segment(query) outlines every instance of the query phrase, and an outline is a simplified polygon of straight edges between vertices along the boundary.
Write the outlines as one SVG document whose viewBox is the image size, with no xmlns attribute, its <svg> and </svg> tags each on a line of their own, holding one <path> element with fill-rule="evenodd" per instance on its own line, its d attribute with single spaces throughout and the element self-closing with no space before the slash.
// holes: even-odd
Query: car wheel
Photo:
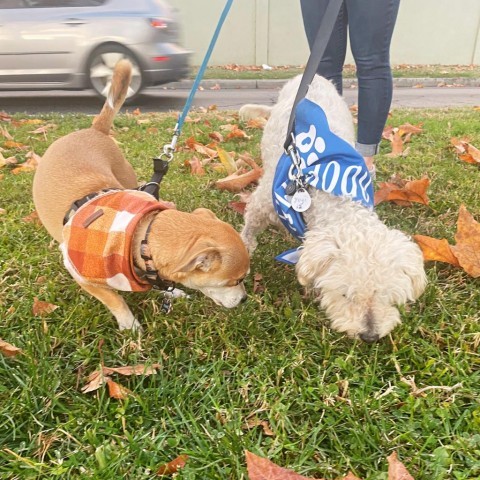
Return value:
<svg viewBox="0 0 480 480">
<path fill-rule="evenodd" d="M 130 61 L 132 65 L 132 76 L 126 99 L 127 102 L 135 99 L 139 94 L 143 87 L 143 77 L 141 68 L 134 56 L 128 49 L 118 45 L 106 45 L 99 48 L 93 52 L 88 62 L 87 73 L 91 87 L 95 90 L 96 94 L 103 99 L 107 97 L 110 87 L 114 68 L 117 62 L 122 59 L 126 59 Z"/>
</svg>

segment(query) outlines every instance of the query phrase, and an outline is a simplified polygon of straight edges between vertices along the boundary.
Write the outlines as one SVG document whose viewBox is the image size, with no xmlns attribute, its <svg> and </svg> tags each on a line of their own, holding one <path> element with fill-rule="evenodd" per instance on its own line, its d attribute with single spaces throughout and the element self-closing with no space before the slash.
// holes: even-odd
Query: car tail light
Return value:
<svg viewBox="0 0 480 480">
<path fill-rule="evenodd" d="M 152 60 L 156 62 L 162 62 L 169 61 L 170 59 L 170 57 L 166 56 L 156 56 L 158 57 L 153 57 Z"/>
<path fill-rule="evenodd" d="M 168 29 L 169 25 L 166 19 L 162 18 L 150 18 L 149 20 L 151 26 L 157 29 L 164 30 Z"/>
</svg>

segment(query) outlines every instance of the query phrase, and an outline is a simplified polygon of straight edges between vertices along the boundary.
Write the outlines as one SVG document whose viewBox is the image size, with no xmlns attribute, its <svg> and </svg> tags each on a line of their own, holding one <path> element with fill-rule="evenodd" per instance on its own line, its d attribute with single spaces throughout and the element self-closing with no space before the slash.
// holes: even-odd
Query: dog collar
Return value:
<svg viewBox="0 0 480 480">
<path fill-rule="evenodd" d="M 148 239 L 153 221 L 153 218 L 148 226 L 145 234 L 145 238 L 141 241 L 140 251 L 140 255 L 145 264 L 145 270 L 142 269 L 136 264 L 137 274 L 141 278 L 146 280 L 155 290 L 172 291 L 175 287 L 175 282 L 161 278 L 158 271 L 155 267 L 148 243 Z"/>
</svg>

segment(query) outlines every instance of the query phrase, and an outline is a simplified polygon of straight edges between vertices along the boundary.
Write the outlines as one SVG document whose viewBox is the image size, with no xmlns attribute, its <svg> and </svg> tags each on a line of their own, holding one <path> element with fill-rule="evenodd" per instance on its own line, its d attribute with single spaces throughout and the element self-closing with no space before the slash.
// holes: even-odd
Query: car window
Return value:
<svg viewBox="0 0 480 480">
<path fill-rule="evenodd" d="M 104 4 L 107 0 L 25 0 L 29 7 L 36 8 L 55 8 L 61 7 L 65 8 L 72 7 L 93 7 L 98 6 Z"/>
</svg>

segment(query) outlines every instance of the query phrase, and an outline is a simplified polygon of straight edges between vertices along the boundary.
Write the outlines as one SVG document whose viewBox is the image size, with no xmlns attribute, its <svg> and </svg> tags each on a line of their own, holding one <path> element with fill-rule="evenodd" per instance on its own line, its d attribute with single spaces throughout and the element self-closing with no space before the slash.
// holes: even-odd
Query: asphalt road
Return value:
<svg viewBox="0 0 480 480">
<path fill-rule="evenodd" d="M 27 92 L 18 92 L 0 91 L 0 109 L 11 113 L 24 113 L 33 115 L 41 113 L 55 112 L 60 113 L 79 113 L 94 114 L 98 113 L 101 103 L 91 91 L 73 92 L 69 91 Z M 480 105 L 480 87 L 437 87 L 419 88 L 399 87 L 394 89 L 393 107 L 434 108 L 452 106 L 475 106 Z M 278 87 L 270 88 L 232 88 L 206 89 L 197 91 L 194 98 L 193 107 L 208 107 L 214 105 L 221 110 L 238 110 L 243 104 L 248 103 L 275 104 L 278 92 Z M 138 107 L 143 113 L 153 112 L 177 111 L 182 110 L 189 93 L 188 89 L 175 89 L 158 87 L 149 89 L 133 104 L 123 109 L 133 110 Z M 347 89 L 343 92 L 348 104 L 356 104 L 357 89 Z"/>
</svg>

